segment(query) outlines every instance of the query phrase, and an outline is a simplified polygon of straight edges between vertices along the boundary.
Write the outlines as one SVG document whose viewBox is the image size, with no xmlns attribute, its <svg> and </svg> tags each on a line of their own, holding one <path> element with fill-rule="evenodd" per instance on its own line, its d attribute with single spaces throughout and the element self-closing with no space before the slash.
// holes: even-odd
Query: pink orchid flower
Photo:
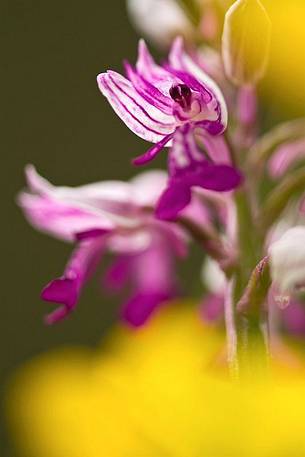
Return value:
<svg viewBox="0 0 305 457">
<path fill-rule="evenodd" d="M 126 61 L 125 66 L 127 78 L 113 71 L 102 72 L 97 78 L 99 88 L 108 100 L 114 110 L 127 126 L 140 137 L 155 144 L 144 154 L 134 160 L 134 164 L 143 165 L 154 159 L 165 146 L 170 146 L 169 157 L 169 182 L 166 190 L 157 206 L 157 215 L 160 219 L 175 220 L 181 210 L 189 204 L 192 196 L 191 189 L 197 187 L 222 192 L 231 190 L 240 185 L 242 178 L 240 172 L 229 164 L 229 159 L 221 164 L 215 157 L 215 150 L 222 158 L 224 149 L 227 153 L 225 141 L 221 135 L 226 128 L 228 115 L 225 100 L 218 86 L 197 64 L 184 50 L 182 38 L 178 38 L 174 41 L 167 63 L 160 66 L 155 63 L 144 42 L 140 40 L 138 59 L 135 68 Z M 208 157 L 204 156 L 197 143 L 199 140 L 204 146 Z"/>
<path fill-rule="evenodd" d="M 51 324 L 63 319 L 73 311 L 80 297 L 83 288 L 95 271 L 104 253 L 108 251 L 116 256 L 116 264 L 108 274 L 108 282 L 118 290 L 129 280 L 131 295 L 124 306 L 122 313 L 124 318 L 134 326 L 142 325 L 158 306 L 177 294 L 177 288 L 174 264 L 174 258 L 184 256 L 186 251 L 187 237 L 179 228 L 166 222 L 156 220 L 151 211 L 166 183 L 166 174 L 161 171 L 146 172 L 126 183 L 118 181 L 107 181 L 74 188 L 68 187 L 55 187 L 38 175 L 33 165 L 26 168 L 28 189 L 19 195 L 18 201 L 28 220 L 35 228 L 63 240 L 78 243 L 68 263 L 62 276 L 50 282 L 43 290 L 41 296 L 46 301 L 62 305 L 46 317 L 46 323 Z M 124 273 L 124 268 L 128 263 L 128 268 Z"/>
</svg>

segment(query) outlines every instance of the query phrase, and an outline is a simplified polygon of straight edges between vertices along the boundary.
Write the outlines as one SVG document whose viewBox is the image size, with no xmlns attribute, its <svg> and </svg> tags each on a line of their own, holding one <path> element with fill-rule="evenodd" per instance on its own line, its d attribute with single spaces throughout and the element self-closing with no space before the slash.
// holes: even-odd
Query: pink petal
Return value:
<svg viewBox="0 0 305 457">
<path fill-rule="evenodd" d="M 166 70 L 162 67 L 156 64 L 152 56 L 149 51 L 147 45 L 143 39 L 139 41 L 138 52 L 138 57 L 136 65 L 136 68 L 140 75 L 141 75 L 150 82 L 153 83 L 157 81 L 163 81 L 171 77 Z M 176 79 L 170 78 L 174 80 Z"/>
<path fill-rule="evenodd" d="M 160 196 L 162 192 L 166 187 L 168 177 L 166 172 L 162 170 L 149 170 L 138 175 L 130 181 L 132 188 L 132 199 L 140 206 L 144 207 L 151 206 L 153 207 Z"/>
<path fill-rule="evenodd" d="M 64 202 L 54 201 L 48 198 L 29 194 L 25 192 L 19 195 L 18 202 L 29 222 L 37 229 L 50 234 L 58 238 L 69 241 L 74 241 L 76 233 L 87 231 L 95 227 L 99 227 L 105 229 L 113 229 L 113 224 L 98 215 L 72 205 L 66 204 Z"/>
<path fill-rule="evenodd" d="M 231 164 L 232 162 L 230 152 L 226 141 L 224 135 L 218 135 L 214 136 L 209 134 L 202 128 L 196 128 L 195 135 L 200 139 L 208 154 L 208 155 L 213 162 L 217 164 Z"/>
</svg>

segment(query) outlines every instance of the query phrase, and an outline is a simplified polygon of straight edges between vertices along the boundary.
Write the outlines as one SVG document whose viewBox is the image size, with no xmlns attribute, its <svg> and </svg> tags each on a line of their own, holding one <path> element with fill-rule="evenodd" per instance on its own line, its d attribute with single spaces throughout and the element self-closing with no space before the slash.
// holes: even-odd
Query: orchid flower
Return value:
<svg viewBox="0 0 305 457">
<path fill-rule="evenodd" d="M 187 236 L 178 228 L 165 222 L 155 220 L 146 208 L 153 207 L 166 181 L 166 174 L 160 171 L 153 171 L 140 175 L 127 183 L 116 181 L 103 182 L 75 188 L 63 187 L 55 187 L 38 175 L 33 166 L 27 166 L 26 173 L 29 190 L 21 193 L 18 200 L 29 222 L 38 229 L 63 240 L 78 243 L 61 277 L 50 282 L 43 290 L 41 296 L 46 301 L 62 305 L 46 318 L 47 323 L 51 324 L 64 318 L 73 311 L 87 282 L 95 271 L 103 254 L 108 251 L 115 255 L 117 264 L 122 265 L 128 259 L 128 274 L 132 274 L 135 285 L 133 295 L 123 309 L 123 315 L 132 325 L 140 325 L 145 321 L 158 305 L 176 294 L 177 290 L 173 263 L 173 259 L 185 255 Z M 162 260 L 162 268 L 156 268 L 156 259 Z M 147 265 L 143 269 L 143 262 Z"/>
<path fill-rule="evenodd" d="M 236 188 L 242 181 L 240 172 L 228 163 L 214 164 L 215 145 L 220 146 L 219 155 L 226 146 L 224 139 L 220 142 L 216 137 L 223 133 L 227 125 L 227 109 L 222 93 L 216 84 L 190 57 L 184 50 L 182 38 L 176 38 L 170 52 L 168 62 L 161 67 L 155 63 L 144 42 L 140 40 L 138 59 L 135 68 L 126 61 L 125 65 L 127 78 L 113 71 L 102 73 L 97 77 L 99 87 L 115 111 L 128 127 L 141 138 L 156 144 L 144 154 L 134 160 L 134 164 L 143 165 L 154 159 L 165 146 L 171 146 L 169 154 L 169 184 L 157 208 L 158 217 L 164 219 L 175 219 L 179 212 L 191 201 L 191 187 L 198 187 L 223 192 Z M 197 144 L 197 140 L 202 142 L 209 158 L 205 158 Z M 176 204 L 175 208 L 171 207 L 174 200 Z"/>
</svg>

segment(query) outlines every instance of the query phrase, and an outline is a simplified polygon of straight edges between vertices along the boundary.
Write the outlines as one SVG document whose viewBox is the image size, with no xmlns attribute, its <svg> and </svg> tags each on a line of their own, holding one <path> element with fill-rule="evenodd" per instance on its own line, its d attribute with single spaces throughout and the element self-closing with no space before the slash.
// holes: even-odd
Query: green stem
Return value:
<svg viewBox="0 0 305 457">
<path fill-rule="evenodd" d="M 241 373 L 245 374 L 249 374 L 258 368 L 258 360 L 268 359 L 261 354 L 266 353 L 266 343 L 262 328 L 266 326 L 266 314 L 262 311 L 265 297 L 259 298 L 255 301 L 255 293 L 248 293 L 250 305 L 243 308 L 241 313 L 238 307 L 242 299 L 249 290 L 249 283 L 262 257 L 262 242 L 259 235 L 254 218 L 253 206 L 251 197 L 255 196 L 255 192 L 249 188 L 245 187 L 236 193 L 235 199 L 237 214 L 237 224 L 238 228 L 237 239 L 239 242 L 239 262 L 236 270 L 234 294 L 236 331 L 237 337 L 237 355 L 238 365 Z"/>
<path fill-rule="evenodd" d="M 236 322 L 237 332 L 237 358 L 239 369 L 240 378 L 258 376 L 258 374 L 265 373 L 268 365 L 269 354 L 268 343 L 266 340 L 265 329 L 265 319 L 261 314 L 248 316 L 244 314 L 237 316 Z"/>
<path fill-rule="evenodd" d="M 180 216 L 178 219 L 178 221 L 182 227 L 188 231 L 194 240 L 198 242 L 205 250 L 210 257 L 218 262 L 219 266 L 223 270 L 227 277 L 231 276 L 235 268 L 235 264 L 236 260 L 234 256 L 232 257 L 231 251 L 227 249 L 222 240 L 219 236 L 215 231 L 211 229 L 207 229 L 198 224 L 194 221 L 186 217 Z"/>
<path fill-rule="evenodd" d="M 259 359 L 265 368 L 267 357 L 267 314 L 264 307 L 266 289 L 262 286 L 259 267 L 263 254 L 263 238 L 258 229 L 258 224 L 256 219 L 257 209 L 257 188 L 252 166 L 244 166 L 245 182 L 243 187 L 235 192 L 235 200 L 237 223 L 236 239 L 238 243 L 239 256 L 232 278 L 233 288 L 232 292 L 233 308 L 233 320 L 226 321 L 227 332 L 230 322 L 234 322 L 234 332 L 230 332 L 235 335 L 234 363 L 228 357 L 229 367 L 237 368 L 240 375 L 257 371 Z M 236 150 L 227 132 L 226 139 L 231 153 L 232 163 L 241 168 L 240 158 L 245 156 L 246 151 Z M 240 310 L 238 305 L 248 300 L 251 306 L 244 306 Z M 263 284 L 267 283 L 264 276 Z M 229 350 L 228 352 L 231 356 L 233 352 Z M 228 341 L 233 340 L 228 336 Z"/>
</svg>

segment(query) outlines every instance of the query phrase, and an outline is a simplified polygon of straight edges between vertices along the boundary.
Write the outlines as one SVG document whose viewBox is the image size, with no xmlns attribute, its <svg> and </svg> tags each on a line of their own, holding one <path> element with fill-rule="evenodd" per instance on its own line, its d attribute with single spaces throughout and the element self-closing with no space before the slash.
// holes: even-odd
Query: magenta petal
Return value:
<svg viewBox="0 0 305 457">
<path fill-rule="evenodd" d="M 65 306 L 60 307 L 46 317 L 46 324 L 52 324 L 66 317 L 69 313 L 75 306 L 77 302 L 78 298 L 78 287 L 79 285 L 77 280 L 68 279 L 64 277 L 57 279 L 50 282 L 43 290 L 41 294 L 41 298 L 46 301 L 62 304 Z"/>
<path fill-rule="evenodd" d="M 52 281 L 44 288 L 41 294 L 41 298 L 46 301 L 63 305 L 47 316 L 46 321 L 49 325 L 63 319 L 74 310 L 84 286 L 95 270 L 101 255 L 104 243 L 99 239 L 84 241 L 77 247 L 67 265 L 64 272 L 63 276 Z"/>
<path fill-rule="evenodd" d="M 170 296 L 161 292 L 156 292 L 154 293 L 140 293 L 131 298 L 124 306 L 122 312 L 122 318 L 132 326 L 137 327 L 143 326 L 156 309 L 170 298 Z"/>
<path fill-rule="evenodd" d="M 208 121 L 210 120 L 201 121 L 198 123 L 196 125 L 201 127 L 205 129 L 209 134 L 215 136 L 220 134 L 224 131 L 224 127 L 223 123 L 221 119 L 220 119 L 216 121 Z"/>
<path fill-rule="evenodd" d="M 68 316 L 70 312 L 68 308 L 65 306 L 61 306 L 57 308 L 56 307 L 55 311 L 45 316 L 44 321 L 46 325 L 52 325 L 63 320 Z"/>
<path fill-rule="evenodd" d="M 170 141 L 174 134 L 170 134 L 166 136 L 160 141 L 155 145 L 148 150 L 147 152 L 140 156 L 134 159 L 133 159 L 132 163 L 137 166 L 146 164 L 153 160 L 161 151 L 166 144 Z"/>
<path fill-rule="evenodd" d="M 210 165 L 203 164 L 202 166 L 198 166 L 196 171 L 188 173 L 186 173 L 186 179 L 188 183 L 192 186 L 198 186 L 210 190 L 221 192 L 229 191 L 239 186 L 242 182 L 243 178 L 240 172 L 236 169 L 228 165 L 216 165 L 208 164 Z"/>
<path fill-rule="evenodd" d="M 191 199 L 191 190 L 189 186 L 179 182 L 172 184 L 164 191 L 159 200 L 155 212 L 157 219 L 173 221 L 177 219 L 179 212 L 183 209 L 190 203 Z"/>
</svg>

